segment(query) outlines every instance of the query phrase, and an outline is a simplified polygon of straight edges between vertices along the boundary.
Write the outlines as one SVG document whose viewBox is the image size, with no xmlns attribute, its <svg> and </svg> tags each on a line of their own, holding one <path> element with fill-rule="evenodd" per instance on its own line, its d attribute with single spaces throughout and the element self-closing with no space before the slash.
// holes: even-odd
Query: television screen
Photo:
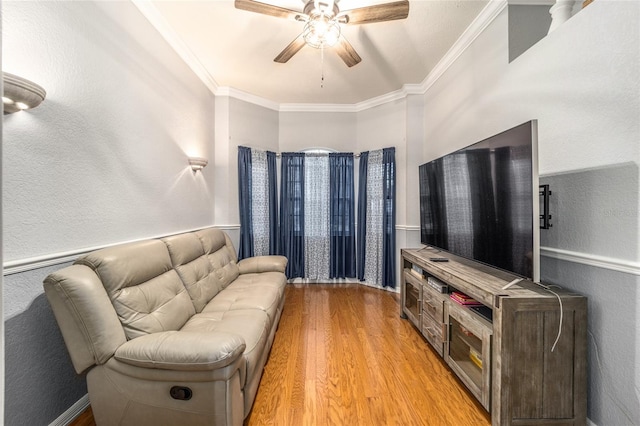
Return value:
<svg viewBox="0 0 640 426">
<path fill-rule="evenodd" d="M 539 277 L 539 222 L 537 156 L 537 121 L 531 121 L 419 166 L 421 243 L 430 246 L 538 281 Z"/>
</svg>

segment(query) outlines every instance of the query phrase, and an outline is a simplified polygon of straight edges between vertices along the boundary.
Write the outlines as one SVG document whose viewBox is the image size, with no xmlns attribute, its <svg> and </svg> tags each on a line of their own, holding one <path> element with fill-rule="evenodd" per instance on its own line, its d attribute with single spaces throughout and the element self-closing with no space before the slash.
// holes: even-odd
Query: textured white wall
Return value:
<svg viewBox="0 0 640 426">
<path fill-rule="evenodd" d="M 629 17 L 637 13 L 638 2 L 604 1 L 583 10 L 511 63 L 508 63 L 507 12 L 502 13 L 425 95 L 425 161 L 432 159 L 534 118 L 539 120 L 540 174 L 546 174 L 639 160 L 640 144 L 630 142 L 638 133 L 638 26 Z"/>
<path fill-rule="evenodd" d="M 360 151 L 368 151 L 392 147 L 396 147 L 396 203 L 397 207 L 396 216 L 396 224 L 402 226 L 406 225 L 406 194 L 405 185 L 407 170 L 406 144 L 407 138 L 407 100 L 402 99 L 364 110 L 357 113 L 357 145 Z"/>
<path fill-rule="evenodd" d="M 213 225 L 215 200 L 213 190 L 214 96 L 130 2 L 28 2 L 3 2 L 3 70 L 29 78 L 47 89 L 47 99 L 36 109 L 3 117 L 3 226 L 4 261 L 15 261 Z M 63 265 L 4 276 L 3 296 L 6 307 L 4 323 L 8 345 L 3 354 L 7 366 L 5 379 L 4 422 L 8 424 L 49 424 L 87 392 L 83 377 L 75 374 L 42 288 L 44 276 Z M 187 164 L 187 154 L 208 157 L 212 165 L 195 175 Z"/>
<path fill-rule="evenodd" d="M 4 419 L 4 404 L 5 398 L 4 393 L 5 385 L 5 358 L 3 354 L 0 358 L 0 419 Z M 0 321 L 0 355 L 5 353 L 5 332 L 4 321 Z M 0 276 L 0 318 L 4 318 L 4 296 L 3 292 L 4 284 L 3 276 Z M 2 211 L 3 190 L 2 163 L 0 160 L 0 211 Z M 2 66 L 2 19 L 0 19 L 0 69 Z M 0 121 L 0 156 L 2 155 L 3 137 L 3 123 Z M 0 243 L 3 241 L 2 221 L 2 216 L 0 213 Z M 3 261 L 3 253 L 2 244 L 0 244 L 0 262 L 1 264 Z M 0 91 L 4 94 L 3 82 L 0 80 Z M 0 5 L 0 13 L 1 11 L 2 5 Z"/>
<path fill-rule="evenodd" d="M 227 226 L 233 229 L 239 227 L 238 199 L 237 146 L 245 146 L 278 152 L 278 137 L 279 127 L 278 112 L 264 107 L 226 96 L 217 96 L 216 101 L 216 139 L 215 146 L 216 156 L 215 189 L 218 202 L 215 206 L 215 224 L 222 226 Z M 237 249 L 239 232 L 229 232 Z"/>
<path fill-rule="evenodd" d="M 47 90 L 47 99 L 37 109 L 4 117 L 4 233 L 5 261 L 19 259 L 169 233 L 213 224 L 212 166 L 195 176 L 188 167 L 187 155 L 212 156 L 214 97 L 130 2 L 6 2 L 3 6 L 3 70 L 32 79 Z"/>
<path fill-rule="evenodd" d="M 541 279 L 570 288 L 589 297 L 589 417 L 595 424 L 606 425 L 638 424 L 640 420 L 640 367 L 640 281 L 637 270 L 640 253 L 638 168 L 640 164 L 640 26 L 640 2 L 595 1 L 509 64 L 508 57 L 506 10 L 490 25 L 426 93 L 424 118 L 425 130 L 424 161 L 429 160 L 529 120 L 539 119 L 539 164 L 541 180 L 552 184 L 552 211 L 554 228 L 541 232 L 542 245 L 552 250 L 565 249 L 577 253 L 571 261 L 544 256 L 541 263 Z M 635 262 L 635 273 L 614 272 L 612 266 L 625 261 Z M 594 255 L 610 257 L 603 267 L 586 265 Z"/>
<path fill-rule="evenodd" d="M 238 224 L 239 220 L 234 220 L 230 205 L 234 202 L 230 199 L 233 195 L 233 188 L 234 176 L 236 177 L 235 182 L 237 182 L 237 169 L 234 175 L 233 168 L 234 164 L 236 164 L 233 160 L 233 149 L 231 148 L 230 133 L 230 98 L 225 96 L 217 96 L 215 99 L 215 139 L 214 148 L 215 152 L 214 157 L 214 190 L 219 201 L 214 206 L 214 221 L 219 224 Z M 237 195 L 235 195 L 236 199 L 235 205 L 237 203 Z"/>
<path fill-rule="evenodd" d="M 411 236 L 407 242 L 406 247 L 415 247 L 419 246 L 420 239 L 419 228 L 420 219 L 419 212 L 419 186 L 418 171 L 419 165 L 423 163 L 422 156 L 423 147 L 425 143 L 424 136 L 424 96 L 411 95 L 407 97 L 407 111 L 406 124 L 407 128 L 406 143 L 406 171 L 404 184 L 404 188 L 406 200 L 406 219 L 405 224 L 411 228 L 418 228 L 411 231 Z"/>
<path fill-rule="evenodd" d="M 361 152 L 360 148 L 356 145 L 357 137 L 356 113 L 342 112 L 281 112 L 279 118 L 280 123 L 279 142 L 281 152 L 294 152 L 309 148 L 327 148 L 342 152 Z"/>
</svg>

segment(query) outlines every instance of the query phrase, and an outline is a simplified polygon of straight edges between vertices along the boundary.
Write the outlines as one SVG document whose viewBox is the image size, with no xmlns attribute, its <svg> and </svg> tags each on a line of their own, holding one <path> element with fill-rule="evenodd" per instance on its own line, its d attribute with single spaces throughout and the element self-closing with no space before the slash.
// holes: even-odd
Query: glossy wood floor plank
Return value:
<svg viewBox="0 0 640 426">
<path fill-rule="evenodd" d="M 408 321 L 399 318 L 399 295 L 358 285 L 308 285 L 288 285 L 285 307 L 269 360 L 266 366 L 251 414 L 244 424 L 248 426 L 269 425 L 490 425 L 489 415 L 470 394 Z"/>
<path fill-rule="evenodd" d="M 89 407 L 84 411 L 77 417 L 74 420 L 69 426 L 96 426 L 91 407 Z"/>
</svg>

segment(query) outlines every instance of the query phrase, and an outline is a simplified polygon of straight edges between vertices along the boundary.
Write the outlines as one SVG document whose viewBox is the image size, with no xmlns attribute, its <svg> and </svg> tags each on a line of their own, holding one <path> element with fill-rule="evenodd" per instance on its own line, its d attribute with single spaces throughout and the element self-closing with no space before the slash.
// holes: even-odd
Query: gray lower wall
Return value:
<svg viewBox="0 0 640 426">
<path fill-rule="evenodd" d="M 61 265 L 4 276 L 6 313 L 20 312 L 5 319 L 5 411 L 4 424 L 15 426 L 48 425 L 68 409 L 87 393 L 85 378 L 75 373 L 52 311 L 42 289 L 42 280 L 51 272 L 66 266 Z"/>
<path fill-rule="evenodd" d="M 639 343 L 636 336 L 637 324 L 639 320 L 636 310 L 640 280 L 638 276 L 556 259 L 543 258 L 541 266 L 542 281 L 549 283 L 554 283 L 573 290 L 588 297 L 588 403 L 588 417 L 594 424 L 602 426 L 630 426 L 640 424 L 640 407 L 635 386 L 639 373 L 636 351 Z"/>
<path fill-rule="evenodd" d="M 87 393 L 85 376 L 76 374 L 53 313 L 44 293 L 42 283 L 47 275 L 72 264 L 67 262 L 56 265 L 39 268 L 4 276 L 5 352 L 5 407 L 4 424 L 14 426 L 23 425 L 27 426 L 48 425 L 69 409 Z M 230 236 L 235 248 L 239 244 L 239 226 L 221 228 Z"/>
<path fill-rule="evenodd" d="M 579 256 L 569 261 L 547 256 L 541 257 L 541 282 L 563 286 L 588 297 L 588 417 L 593 423 L 603 426 L 627 426 L 640 424 L 640 403 L 637 385 L 640 381 L 640 370 L 638 333 L 640 317 L 638 312 L 640 277 L 637 273 L 627 273 L 616 270 L 615 262 L 595 267 L 590 260 L 591 255 L 634 263 L 638 257 L 639 247 L 638 203 L 640 190 L 638 166 L 632 163 L 540 177 L 540 184 L 549 184 L 552 193 L 550 205 L 553 228 L 541 231 L 541 246 L 575 253 Z"/>
</svg>

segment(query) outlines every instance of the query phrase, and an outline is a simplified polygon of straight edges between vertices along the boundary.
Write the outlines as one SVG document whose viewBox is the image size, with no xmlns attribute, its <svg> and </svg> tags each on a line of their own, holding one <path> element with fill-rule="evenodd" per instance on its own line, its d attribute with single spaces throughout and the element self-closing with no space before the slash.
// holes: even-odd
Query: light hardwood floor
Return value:
<svg viewBox="0 0 640 426">
<path fill-rule="evenodd" d="M 286 303 L 271 353 L 262 378 L 252 411 L 245 422 L 246 426 L 271 425 L 361 425 L 365 426 L 409 425 L 444 426 L 473 425 L 490 426 L 489 415 L 465 388 L 409 322 L 399 317 L 399 295 L 355 284 L 322 285 L 308 284 L 304 285 L 289 285 L 286 290 Z"/>
</svg>

